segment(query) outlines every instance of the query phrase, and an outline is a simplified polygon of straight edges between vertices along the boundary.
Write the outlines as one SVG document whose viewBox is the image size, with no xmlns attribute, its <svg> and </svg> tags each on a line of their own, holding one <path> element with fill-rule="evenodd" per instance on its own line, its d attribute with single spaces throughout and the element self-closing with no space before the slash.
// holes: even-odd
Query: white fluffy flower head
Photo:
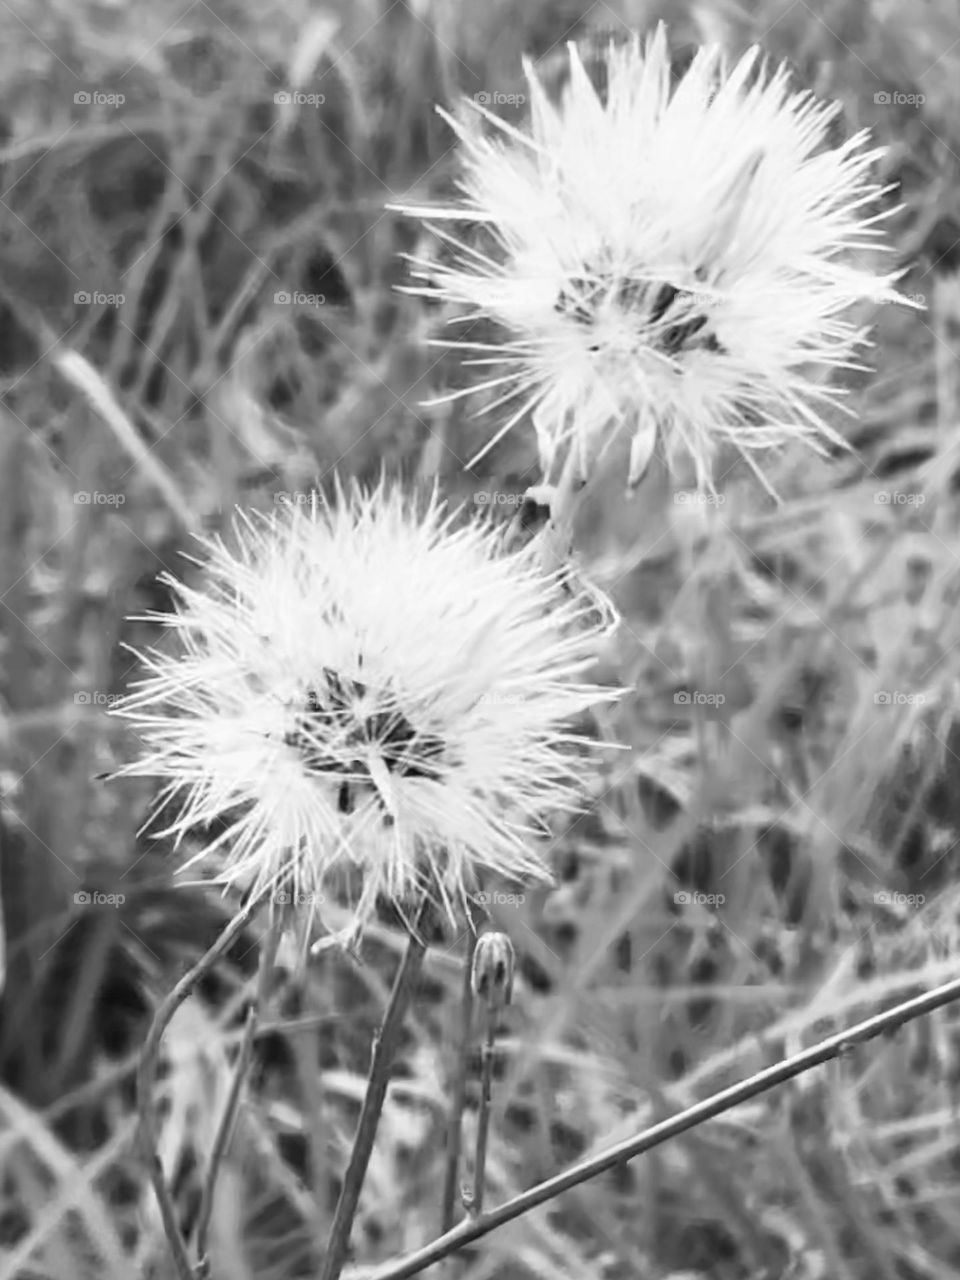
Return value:
<svg viewBox="0 0 960 1280">
<path fill-rule="evenodd" d="M 719 47 L 701 49 L 682 78 L 673 84 L 666 32 L 662 24 L 650 38 L 607 49 L 605 95 L 594 88 L 574 44 L 569 45 L 570 80 L 558 105 L 552 104 L 529 61 L 525 63 L 531 107 L 530 131 L 519 130 L 484 107 L 471 104 L 494 130 L 485 132 L 476 116 L 448 120 L 462 141 L 462 202 L 455 208 L 405 209 L 425 219 L 453 251 L 445 264 L 416 259 L 417 292 L 471 307 L 455 324 L 491 317 L 508 331 L 503 343 L 453 342 L 490 368 L 490 377 L 458 395 L 482 389 L 494 393 L 486 411 L 509 403 L 507 419 L 482 452 L 531 412 L 545 469 L 571 444 L 585 473 L 613 431 L 626 429 L 632 438 L 631 479 L 640 478 L 658 441 L 669 461 L 685 454 L 693 459 L 701 488 L 713 486 L 712 465 L 720 443 L 732 443 L 759 473 L 750 452 L 801 438 L 817 449 L 844 443 L 822 414 L 840 393 L 824 377 L 832 368 L 849 367 L 866 331 L 848 317 L 853 303 L 895 301 L 895 274 L 875 275 L 866 252 L 877 250 L 880 186 L 870 177 L 880 150 L 867 150 L 864 132 L 833 148 L 826 139 L 840 107 L 791 90 L 786 66 L 769 73 L 755 47 L 730 70 Z M 487 241 L 467 244 L 441 225 L 457 221 L 480 224 Z"/>
<path fill-rule="evenodd" d="M 217 820 L 224 830 L 195 857 L 214 857 L 217 880 L 262 892 L 288 879 L 290 896 L 321 898 L 329 877 L 348 867 L 362 871 L 361 923 L 381 892 L 400 902 L 419 890 L 431 894 L 453 912 L 482 866 L 513 879 L 547 874 L 535 841 L 550 810 L 576 808 L 591 742 L 569 733 L 569 720 L 611 693 L 582 679 L 613 616 L 569 595 L 559 577 L 544 575 L 530 551 L 506 554 L 494 525 L 463 523 L 434 496 L 424 505 L 383 484 L 373 490 L 339 490 L 337 503 L 285 508 L 270 516 L 239 517 L 234 552 L 217 539 L 209 544 L 205 580 L 195 588 L 168 578 L 179 599 L 176 613 L 157 617 L 179 634 L 181 652 L 140 654 L 150 671 L 117 710 L 133 724 L 148 750 L 122 772 L 165 779 L 158 806 L 178 801 L 175 818 L 161 834 L 178 836 Z"/>
</svg>

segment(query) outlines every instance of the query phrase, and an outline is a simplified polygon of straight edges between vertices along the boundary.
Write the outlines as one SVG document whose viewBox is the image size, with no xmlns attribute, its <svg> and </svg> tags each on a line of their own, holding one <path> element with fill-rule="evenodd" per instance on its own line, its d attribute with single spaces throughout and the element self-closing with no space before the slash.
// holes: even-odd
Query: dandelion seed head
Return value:
<svg viewBox="0 0 960 1280">
<path fill-rule="evenodd" d="M 532 109 L 526 133 L 479 106 L 478 117 L 447 118 L 462 142 L 461 201 L 454 207 L 416 210 L 452 250 L 447 262 L 414 261 L 418 292 L 470 308 L 460 319 L 494 318 L 508 333 L 500 343 L 453 339 L 489 376 L 457 395 L 483 390 L 495 393 L 486 411 L 512 404 L 505 431 L 530 413 L 539 437 L 544 466 L 571 444 L 589 464 L 613 430 L 627 430 L 637 439 L 633 470 L 642 471 L 656 441 L 669 459 L 692 458 L 700 487 L 712 488 L 712 465 L 720 444 L 732 444 L 744 454 L 800 439 L 821 450 L 844 441 L 823 415 L 837 396 L 824 374 L 849 365 L 866 332 L 849 314 L 855 303 L 896 301 L 895 274 L 875 274 L 866 255 L 878 248 L 881 185 L 871 176 L 880 151 L 869 149 L 864 132 L 835 147 L 827 143 L 839 106 L 792 89 L 786 67 L 769 70 L 756 47 L 729 68 L 720 48 L 701 49 L 681 79 L 673 82 L 665 27 L 644 41 L 636 39 L 606 51 L 606 94 L 597 93 L 573 44 L 569 46 L 570 80 L 558 104 L 550 101 L 532 65 L 525 63 Z M 479 224 L 487 241 L 475 245 L 446 228 L 464 221 Z"/>
<path fill-rule="evenodd" d="M 322 902 L 325 887 L 347 867 L 363 873 L 357 918 L 367 915 L 381 893 L 403 902 L 418 891 L 431 893 L 451 911 L 468 891 L 475 868 L 484 867 L 512 879 L 549 876 L 539 843 L 550 811 L 576 809 L 593 742 L 568 731 L 570 721 L 610 694 L 584 678 L 614 617 L 605 602 L 568 594 L 558 576 L 544 575 L 531 549 L 507 554 L 495 525 L 459 523 L 434 494 L 421 512 L 414 500 L 383 483 L 372 491 L 339 488 L 336 503 L 237 518 L 233 549 L 218 540 L 207 543 L 203 577 L 196 586 L 170 579 L 178 610 L 157 619 L 176 634 L 174 650 L 141 653 L 147 673 L 115 710 L 132 724 L 146 751 L 121 772 L 162 779 L 157 813 L 176 842 L 214 822 L 221 830 L 190 860 L 213 868 L 212 878 L 259 892 L 289 881 L 296 896 Z"/>
</svg>

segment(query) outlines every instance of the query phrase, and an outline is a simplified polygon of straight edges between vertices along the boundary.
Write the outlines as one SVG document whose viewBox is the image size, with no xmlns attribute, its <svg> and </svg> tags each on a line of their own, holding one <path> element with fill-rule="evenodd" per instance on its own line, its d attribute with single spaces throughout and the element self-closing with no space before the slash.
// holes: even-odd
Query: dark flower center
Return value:
<svg viewBox="0 0 960 1280">
<path fill-rule="evenodd" d="M 342 813 L 353 809 L 352 785 L 361 785 L 357 775 L 365 772 L 366 749 L 375 746 L 387 769 L 404 777 L 437 779 L 440 775 L 439 761 L 445 750 L 445 743 L 435 734 L 419 732 L 388 695 L 372 700 L 365 684 L 324 669 L 325 684 L 307 690 L 306 705 L 297 715 L 297 727 L 285 736 L 286 744 L 299 750 L 308 773 L 348 775 L 339 787 L 338 806 Z M 367 709 L 373 700 L 376 710 Z"/>
<path fill-rule="evenodd" d="M 635 281 L 618 281 L 613 294 L 613 302 L 624 311 L 646 312 L 649 325 L 659 325 L 668 315 L 678 298 L 686 296 L 672 284 L 665 283 L 653 288 Z M 589 326 L 595 323 L 598 302 L 608 294 L 608 284 L 600 277 L 571 277 L 568 287 L 562 288 L 554 305 L 555 311 L 569 316 L 578 324 Z M 695 347 L 721 353 L 724 349 L 712 332 L 703 332 L 709 322 L 708 315 L 700 314 L 664 326 L 657 335 L 657 346 L 670 356 Z M 598 351 L 600 346 L 592 346 L 590 351 Z"/>
</svg>

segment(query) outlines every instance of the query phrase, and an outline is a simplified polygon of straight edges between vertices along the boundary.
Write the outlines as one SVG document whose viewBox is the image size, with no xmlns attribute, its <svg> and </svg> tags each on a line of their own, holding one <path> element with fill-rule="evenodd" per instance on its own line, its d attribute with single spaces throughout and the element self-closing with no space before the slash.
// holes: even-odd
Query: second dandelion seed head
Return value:
<svg viewBox="0 0 960 1280">
<path fill-rule="evenodd" d="M 606 50 L 604 94 L 593 86 L 574 44 L 569 49 L 569 81 L 558 103 L 550 100 L 534 66 L 526 64 L 532 119 L 524 130 L 478 106 L 482 118 L 448 118 L 461 143 L 461 199 L 448 207 L 406 210 L 425 219 L 451 251 L 443 260 L 414 263 L 423 282 L 412 289 L 469 308 L 457 321 L 494 320 L 507 331 L 502 340 L 474 341 L 466 329 L 453 342 L 489 375 L 461 393 L 489 391 L 488 410 L 512 406 L 485 449 L 529 414 L 536 427 L 544 467 L 572 446 L 588 467 L 614 431 L 628 431 L 633 441 L 632 480 L 640 476 L 657 442 L 669 460 L 691 459 L 701 488 L 712 488 L 715 457 L 724 444 L 739 450 L 752 465 L 755 452 L 797 439 L 821 450 L 844 443 L 824 411 L 840 394 L 824 375 L 850 363 L 866 334 L 849 312 L 856 302 L 896 301 L 895 275 L 874 272 L 867 252 L 876 248 L 883 190 L 872 174 L 880 152 L 868 150 L 864 134 L 831 146 L 830 130 L 840 108 L 791 87 L 787 68 L 768 70 L 755 47 L 731 67 L 720 48 L 701 49 L 683 75 L 674 81 L 665 28 Z M 446 228 L 472 224 L 478 235 L 462 237 Z"/>
</svg>

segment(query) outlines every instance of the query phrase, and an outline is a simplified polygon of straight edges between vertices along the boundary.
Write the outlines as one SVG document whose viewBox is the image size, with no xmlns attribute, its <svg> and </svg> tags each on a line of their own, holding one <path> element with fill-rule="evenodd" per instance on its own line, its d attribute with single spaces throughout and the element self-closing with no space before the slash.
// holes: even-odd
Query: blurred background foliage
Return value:
<svg viewBox="0 0 960 1280">
<path fill-rule="evenodd" d="M 474 469 L 465 467 L 491 428 L 468 404 L 421 405 L 472 375 L 428 338 L 442 334 L 443 310 L 395 291 L 408 277 L 401 254 L 433 251 L 428 235 L 387 206 L 441 200 L 457 181 L 453 135 L 433 109 L 481 93 L 522 94 L 521 51 L 557 86 L 570 38 L 600 44 L 667 19 L 679 68 L 702 41 L 722 41 L 734 55 L 754 41 L 792 65 L 798 84 L 844 103 L 837 136 L 868 127 L 884 146 L 893 257 L 921 311 L 889 307 L 877 316 L 871 373 L 848 373 L 850 453 L 827 460 L 787 451 L 773 473 L 785 504 L 776 509 L 734 458 L 723 464 L 722 503 L 704 507 L 656 467 L 628 502 L 614 455 L 580 521 L 583 564 L 615 594 L 625 622 L 607 673 L 636 691 L 597 730 L 623 742 L 586 815 L 556 833 L 556 887 L 491 911 L 521 956 L 495 1097 L 490 1203 L 826 1032 L 955 972 L 958 901 L 958 448 L 960 444 L 960 30 L 951 0 L 763 0 L 747 2 L 368 0 L 333 2 L 6 0 L 0 18 L 0 843 L 6 970 L 0 1025 L 0 1280 L 169 1275 L 156 1209 L 134 1152 L 133 1067 L 151 1006 L 215 937 L 232 904 L 173 877 L 177 861 L 165 843 L 139 835 L 151 788 L 98 780 L 137 747 L 106 711 L 134 666 L 122 644 L 163 643 L 152 623 L 125 619 L 169 604 L 158 572 L 190 573 L 191 534 L 226 529 L 235 504 L 265 508 L 340 473 L 438 481 L 455 501 L 479 492 L 517 495 L 539 478 L 530 428 L 518 427 Z M 945 1280 L 959 1271 L 956 1017 L 948 1009 L 534 1212 L 449 1265 L 463 1280 L 739 1278 Z M 301 975 L 288 963 L 218 1194 L 212 1239 L 216 1280 L 315 1276 L 402 933 L 384 916 L 366 943 L 363 965 L 325 953 Z M 386 1111 L 354 1239 L 357 1265 L 389 1258 L 437 1233 L 446 1115 L 459 1038 L 462 936 L 434 948 Z M 164 1163 L 188 1232 L 256 965 L 254 929 L 172 1024 L 162 1085 Z"/>
</svg>

